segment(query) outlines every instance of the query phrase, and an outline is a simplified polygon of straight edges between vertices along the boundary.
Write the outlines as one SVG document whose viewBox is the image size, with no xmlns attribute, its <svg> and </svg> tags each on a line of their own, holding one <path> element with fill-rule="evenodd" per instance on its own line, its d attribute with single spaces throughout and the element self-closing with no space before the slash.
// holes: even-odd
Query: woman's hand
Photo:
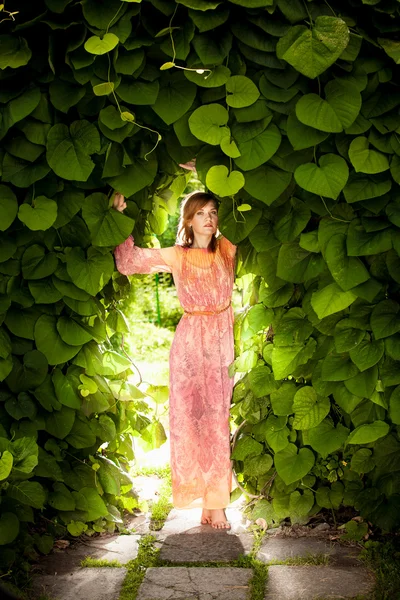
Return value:
<svg viewBox="0 0 400 600">
<path fill-rule="evenodd" d="M 117 192 L 116 192 L 114 196 L 113 204 L 113 208 L 118 211 L 122 213 L 125 208 L 126 210 L 127 205 L 125 201 L 125 199 L 123 195 Z"/>
</svg>

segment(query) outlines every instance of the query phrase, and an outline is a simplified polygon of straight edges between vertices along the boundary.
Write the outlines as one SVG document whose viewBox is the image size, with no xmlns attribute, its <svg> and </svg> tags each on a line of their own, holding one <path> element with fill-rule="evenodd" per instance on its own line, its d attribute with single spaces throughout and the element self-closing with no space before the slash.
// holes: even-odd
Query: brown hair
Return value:
<svg viewBox="0 0 400 600">
<path fill-rule="evenodd" d="M 212 201 L 218 209 L 218 203 L 214 196 L 209 193 L 200 191 L 196 191 L 189 194 L 182 202 L 180 208 L 180 218 L 178 226 L 177 235 L 176 239 L 177 243 L 185 247 L 191 247 L 194 241 L 193 230 L 188 224 L 193 218 L 196 212 L 205 206 L 208 202 Z M 213 234 L 208 248 L 213 252 L 215 252 L 217 247 L 217 239 L 215 234 Z"/>
</svg>

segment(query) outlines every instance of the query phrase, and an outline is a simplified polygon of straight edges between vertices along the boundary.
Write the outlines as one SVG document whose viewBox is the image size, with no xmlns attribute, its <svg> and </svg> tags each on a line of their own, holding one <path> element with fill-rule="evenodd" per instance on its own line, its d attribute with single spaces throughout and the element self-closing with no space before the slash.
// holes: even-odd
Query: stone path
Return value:
<svg viewBox="0 0 400 600">
<path fill-rule="evenodd" d="M 199 525 L 200 511 L 184 511 L 172 510 L 161 531 L 155 533 L 155 545 L 160 548 L 160 566 L 147 569 L 137 595 L 137 600 L 250 600 L 253 568 L 239 567 L 234 561 L 250 554 L 254 544 L 253 535 L 248 532 L 239 509 L 227 509 L 228 516 L 233 526 L 231 532 L 213 530 L 210 526 Z M 340 545 L 334 538 L 333 532 L 322 525 L 312 536 L 307 528 L 280 528 L 267 532 L 255 557 L 267 566 L 268 577 L 265 587 L 264 600 L 336 600 L 368 598 L 374 584 L 373 575 L 359 563 L 357 547 Z M 123 566 L 116 568 L 81 568 L 81 559 L 87 556 L 109 560 L 118 560 L 122 566 L 137 556 L 139 538 L 148 532 L 148 520 L 137 518 L 138 526 L 132 521 L 136 531 L 132 535 L 106 536 L 53 553 L 40 562 L 34 582 L 35 595 L 47 594 L 48 598 L 60 600 L 118 600 L 127 569 Z M 299 559 L 308 559 L 308 565 L 290 565 Z M 307 532 L 307 537 L 295 537 Z M 220 563 L 216 568 L 209 564 Z"/>
</svg>

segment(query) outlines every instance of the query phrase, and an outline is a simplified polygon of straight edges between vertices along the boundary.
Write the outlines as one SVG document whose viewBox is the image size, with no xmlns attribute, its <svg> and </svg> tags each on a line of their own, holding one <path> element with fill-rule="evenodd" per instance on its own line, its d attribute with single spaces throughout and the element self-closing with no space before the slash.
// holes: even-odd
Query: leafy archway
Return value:
<svg viewBox="0 0 400 600">
<path fill-rule="evenodd" d="M 125 381 L 131 363 L 112 347 L 112 336 L 126 327 L 117 302 L 128 281 L 114 271 L 112 249 L 133 231 L 139 244 L 151 230 L 161 234 L 187 181 L 183 165 L 195 157 L 199 179 L 221 199 L 222 232 L 240 246 L 239 273 L 248 289 L 251 307 L 237 319 L 236 336 L 239 353 L 232 370 L 244 374 L 235 389 L 233 413 L 243 425 L 234 456 L 245 487 L 254 494 L 264 493 L 253 514 L 276 522 L 288 516 L 299 522 L 322 507 L 352 506 L 385 530 L 399 523 L 400 325 L 398 295 L 400 270 L 398 186 L 400 182 L 398 43 L 399 9 L 391 0 L 333 2 L 289 0 L 175 1 L 39 0 L 35 3 L 15 2 L 0 12 L 0 136 L 1 142 L 0 235 L 0 429 L 1 543 L 5 560 L 14 559 L 7 545 L 18 537 L 44 551 L 52 538 L 28 538 L 23 525 L 35 519 L 33 509 L 43 509 L 73 535 L 120 522 L 120 509 L 134 506 L 123 464 L 130 451 L 129 435 L 148 427 L 140 392 Z M 110 190 L 117 189 L 129 198 L 125 216 L 110 210 Z"/>
</svg>

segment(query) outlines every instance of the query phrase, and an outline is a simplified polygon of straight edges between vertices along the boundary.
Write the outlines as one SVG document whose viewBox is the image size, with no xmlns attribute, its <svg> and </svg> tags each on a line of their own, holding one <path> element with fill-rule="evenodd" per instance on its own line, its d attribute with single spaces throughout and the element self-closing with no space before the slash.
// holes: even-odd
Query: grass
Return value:
<svg viewBox="0 0 400 600">
<path fill-rule="evenodd" d="M 307 555 L 288 558 L 283 560 L 268 561 L 268 565 L 275 565 L 298 566 L 325 566 L 329 565 L 330 558 L 328 553 L 322 553 L 314 554 L 308 553 Z"/>
<path fill-rule="evenodd" d="M 150 525 L 150 529 L 155 530 L 160 530 L 164 524 L 167 517 L 173 506 L 171 500 L 171 496 L 172 490 L 170 472 L 166 478 L 164 479 L 159 492 L 160 496 L 157 502 L 153 503 L 150 510 L 151 514 Z"/>
<path fill-rule="evenodd" d="M 114 560 L 98 559 L 94 559 L 88 556 L 81 561 L 80 566 L 86 568 L 102 568 L 106 567 L 111 568 L 119 568 L 123 566 L 118 560 Z"/>
<path fill-rule="evenodd" d="M 397 536 L 392 538 L 379 541 L 367 541 L 361 554 L 361 557 L 366 566 L 375 572 L 376 584 L 373 592 L 369 600 L 396 600 L 400 599 L 400 540 Z"/>
<path fill-rule="evenodd" d="M 135 600 L 139 588 L 144 578 L 147 568 L 158 566 L 158 562 L 159 550 L 154 547 L 155 537 L 151 535 L 145 535 L 139 542 L 138 554 L 136 559 L 128 562 L 126 566 L 127 570 L 127 574 L 123 583 L 121 592 L 118 600 Z"/>
</svg>

